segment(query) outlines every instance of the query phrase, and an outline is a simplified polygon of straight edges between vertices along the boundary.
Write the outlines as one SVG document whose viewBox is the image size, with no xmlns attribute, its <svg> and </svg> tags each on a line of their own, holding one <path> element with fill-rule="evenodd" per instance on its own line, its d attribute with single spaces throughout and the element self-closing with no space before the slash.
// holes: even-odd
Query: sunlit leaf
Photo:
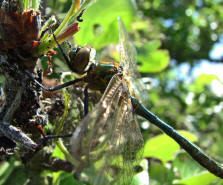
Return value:
<svg viewBox="0 0 223 185">
<path fill-rule="evenodd" d="M 65 172 L 61 174 L 60 181 L 59 185 L 85 185 L 85 183 L 83 183 L 79 181 L 78 182 L 75 178 L 74 180 L 73 174 L 69 173 L 65 173 Z"/>
<path fill-rule="evenodd" d="M 180 146 L 172 139 L 168 136 L 164 134 L 162 134 L 146 141 L 144 149 L 144 157 L 152 157 L 157 158 L 163 162 L 164 163 L 170 160 L 173 160 L 176 152 L 180 150 Z M 179 133 L 186 137 L 188 139 L 193 142 L 198 140 L 197 139 L 196 136 L 189 132 L 185 131 L 179 131 Z"/>
<path fill-rule="evenodd" d="M 181 153 L 178 153 L 175 159 L 172 164 L 175 169 L 177 169 L 177 174 L 178 172 L 182 179 L 188 178 L 194 176 L 195 176 L 205 170 L 193 159 L 186 153 L 184 152 Z"/>
<path fill-rule="evenodd" d="M 59 172 L 53 172 L 52 174 L 52 178 L 53 180 L 52 181 L 54 185 L 59 185 L 61 175 L 62 171 L 57 171 Z"/>
<path fill-rule="evenodd" d="M 149 171 L 150 177 L 150 181 L 152 185 L 157 185 L 172 184 L 173 178 L 174 180 L 173 171 L 167 168 L 162 164 L 158 163 L 153 163 L 150 167 Z"/>
<path fill-rule="evenodd" d="M 58 146 L 56 146 L 52 155 L 52 157 L 56 157 L 61 159 L 65 159 L 65 157 L 63 153 L 61 151 Z"/>
<path fill-rule="evenodd" d="M 199 93 L 204 91 L 206 86 L 212 84 L 210 83 L 214 80 L 218 80 L 219 79 L 216 75 L 210 74 L 201 74 L 192 84 L 190 87 L 190 90 L 194 92 Z"/>
<path fill-rule="evenodd" d="M 140 62 L 139 71 L 144 73 L 153 72 L 157 72 L 161 71 L 167 67 L 169 63 L 170 58 L 167 50 L 164 50 L 158 49 L 160 46 L 160 41 L 153 41 L 155 42 L 151 42 L 147 43 L 141 47 L 138 53 L 138 61 Z"/>
<path fill-rule="evenodd" d="M 215 176 L 209 172 L 204 172 L 195 176 L 190 177 L 190 178 L 180 180 L 176 180 L 172 183 L 175 184 L 191 185 L 203 184 L 201 185 L 209 185 L 213 182 L 219 178 Z"/>
<path fill-rule="evenodd" d="M 83 23 L 80 23 L 81 30 L 75 35 L 75 40 L 77 44 L 82 45 L 82 46 L 87 44 L 89 45 L 93 45 L 96 49 L 104 46 L 107 44 L 114 43 L 118 43 L 118 27 L 117 18 L 120 16 L 125 23 L 125 26 L 128 28 L 133 17 L 135 12 L 134 5 L 131 0 L 121 0 L 117 1 L 103 0 L 98 0 L 98 1 L 88 8 L 86 12 L 84 13 L 83 18 L 84 19 Z"/>
</svg>

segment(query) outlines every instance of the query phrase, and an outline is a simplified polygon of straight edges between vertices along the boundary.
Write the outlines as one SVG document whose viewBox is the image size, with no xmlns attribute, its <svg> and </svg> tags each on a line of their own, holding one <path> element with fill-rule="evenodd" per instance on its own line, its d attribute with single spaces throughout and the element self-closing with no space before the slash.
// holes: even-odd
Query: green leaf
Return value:
<svg viewBox="0 0 223 185">
<path fill-rule="evenodd" d="M 60 181 L 59 185 L 85 185 L 85 184 L 81 182 L 76 180 L 75 178 L 74 180 L 73 174 L 69 173 L 63 172 L 60 177 Z"/>
<path fill-rule="evenodd" d="M 217 180 L 219 178 L 215 176 L 209 172 L 204 172 L 195 176 L 190 177 L 190 178 L 180 180 L 176 180 L 172 183 L 175 184 L 191 185 L 196 185 L 200 184 L 201 185 L 210 185 L 212 182 Z"/>
<path fill-rule="evenodd" d="M 80 30 L 75 36 L 75 40 L 77 44 L 82 46 L 87 44 L 92 45 L 97 49 L 111 43 L 118 43 L 118 25 L 117 18 L 120 16 L 125 23 L 126 27 L 128 28 L 133 17 L 135 12 L 134 5 L 131 0 L 121 0 L 117 1 L 103 0 L 99 0 L 87 9 L 83 16 L 84 21 L 80 25 Z"/>
<path fill-rule="evenodd" d="M 38 10 L 39 8 L 39 6 L 41 2 L 41 0 L 32 0 L 32 7 L 34 10 Z"/>
<path fill-rule="evenodd" d="M 2 184 L 5 185 L 23 185 L 27 182 L 28 178 L 27 173 L 25 171 L 24 166 L 22 166 L 17 162 L 15 162 L 11 167 L 11 163 L 10 166 L 10 171 L 8 175 L 7 173 L 7 180 Z"/>
<path fill-rule="evenodd" d="M 29 5 L 29 1 L 27 0 L 23 0 L 23 8 L 26 9 L 27 9 Z"/>
<path fill-rule="evenodd" d="M 60 178 L 62 171 L 57 171 L 59 172 L 53 172 L 52 174 L 52 178 L 53 180 L 52 179 L 53 185 L 59 185 L 60 182 Z"/>
<path fill-rule="evenodd" d="M 174 154 L 178 151 L 180 150 L 180 146 L 171 138 L 165 134 L 162 134 L 160 135 L 146 141 L 148 142 L 145 143 L 144 152 L 144 157 L 152 157 L 157 158 L 163 162 L 164 163 L 170 160 L 173 160 L 174 158 Z M 188 139 L 193 142 L 198 140 L 197 139 L 196 136 L 189 132 L 185 131 L 179 131 L 179 133 L 186 137 Z"/>
<path fill-rule="evenodd" d="M 63 153 L 64 152 L 61 152 L 60 148 L 57 146 L 56 146 L 52 155 L 52 157 L 56 157 L 61 159 L 65 159 L 65 157 Z"/>
<path fill-rule="evenodd" d="M 205 170 L 192 158 L 185 152 L 181 152 L 183 153 L 178 153 L 175 159 L 172 164 L 175 169 L 177 169 L 177 171 L 181 177 L 181 179 L 189 178 L 190 177 L 195 176 Z"/>
<path fill-rule="evenodd" d="M 13 171 L 15 167 L 14 162 L 15 164 L 15 159 L 11 159 L 10 162 L 7 162 L 1 163 L 0 174 L 0 184 L 4 184 L 10 176 Z"/>
<path fill-rule="evenodd" d="M 157 185 L 168 185 L 172 184 L 172 182 L 174 178 L 172 170 L 171 170 L 167 168 L 162 164 L 154 162 L 150 167 L 149 171 L 150 177 L 150 184 Z"/>
<path fill-rule="evenodd" d="M 206 86 L 212 84 L 210 83 L 214 80 L 219 80 L 218 76 L 211 74 L 201 74 L 192 84 L 189 88 L 189 90 L 197 93 L 200 93 L 204 91 Z"/>
<path fill-rule="evenodd" d="M 25 10 L 26 9 L 33 8 L 34 10 L 38 10 L 39 8 L 39 6 L 41 2 L 41 0 L 22 0 L 23 9 Z"/>
<path fill-rule="evenodd" d="M 157 72 L 161 71 L 167 67 L 170 59 L 169 54 L 167 50 L 162 50 L 157 48 L 159 48 L 161 44 L 160 41 L 152 41 L 154 42 L 149 42 L 147 43 L 138 50 L 138 55 L 137 59 L 141 64 L 139 67 L 139 71 L 145 73 Z"/>
</svg>

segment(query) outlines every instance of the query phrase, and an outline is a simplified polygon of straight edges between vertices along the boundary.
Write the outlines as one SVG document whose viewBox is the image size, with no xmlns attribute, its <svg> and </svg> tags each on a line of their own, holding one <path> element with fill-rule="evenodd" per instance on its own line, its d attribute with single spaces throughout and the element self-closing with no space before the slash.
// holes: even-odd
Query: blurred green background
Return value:
<svg viewBox="0 0 223 185">
<path fill-rule="evenodd" d="M 82 46 L 89 45 L 97 49 L 98 56 L 110 56 L 117 57 L 109 48 L 118 43 L 118 32 L 117 17 L 120 16 L 124 21 L 130 35 L 132 41 L 137 50 L 137 58 L 138 68 L 144 81 L 150 81 L 152 78 L 152 83 L 148 85 L 148 91 L 149 101 L 145 104 L 150 110 L 166 122 L 175 128 L 192 141 L 196 142 L 204 151 L 219 161 L 223 163 L 223 149 L 222 145 L 223 137 L 223 104 L 222 100 L 223 94 L 222 74 L 223 68 L 222 62 L 223 52 L 223 1 L 219 0 L 138 0 L 134 1 L 128 0 L 98 0 L 86 10 L 83 16 L 84 22 L 80 24 L 81 29 L 74 37 L 75 44 Z M 142 161 L 143 171 L 137 175 L 139 178 L 132 183 L 136 184 L 165 185 L 176 184 L 195 185 L 199 184 L 206 185 L 218 185 L 223 184 L 223 181 L 219 179 L 203 169 L 186 154 L 175 142 L 165 135 L 157 128 L 142 119 L 139 119 L 145 142 L 144 155 L 144 160 Z M 46 0 L 41 3 L 41 8 L 46 17 L 50 15 L 56 15 L 61 21 L 71 5 L 71 0 Z M 22 180 L 24 175 L 21 170 L 17 173 L 8 167 L 0 168 L 0 184 L 11 184 L 6 180 L 13 174 L 19 174 Z M 71 176 L 65 174 L 61 180 L 60 184 L 79 184 L 79 182 L 70 182 Z M 8 169 L 8 176 L 2 177 Z M 16 165 L 14 161 L 10 161 L 15 167 Z"/>
</svg>

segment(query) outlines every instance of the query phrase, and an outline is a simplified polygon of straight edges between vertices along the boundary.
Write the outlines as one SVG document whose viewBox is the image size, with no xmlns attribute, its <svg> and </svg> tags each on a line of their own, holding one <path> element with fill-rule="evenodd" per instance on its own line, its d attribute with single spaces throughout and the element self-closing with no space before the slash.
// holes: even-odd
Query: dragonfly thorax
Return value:
<svg viewBox="0 0 223 185">
<path fill-rule="evenodd" d="M 116 74 L 118 74 L 122 71 L 118 63 L 114 62 L 102 62 L 96 65 L 94 64 L 92 64 L 86 76 L 86 82 L 88 83 L 88 87 L 93 90 L 98 90 L 102 92 L 103 93 L 112 77 Z"/>
</svg>

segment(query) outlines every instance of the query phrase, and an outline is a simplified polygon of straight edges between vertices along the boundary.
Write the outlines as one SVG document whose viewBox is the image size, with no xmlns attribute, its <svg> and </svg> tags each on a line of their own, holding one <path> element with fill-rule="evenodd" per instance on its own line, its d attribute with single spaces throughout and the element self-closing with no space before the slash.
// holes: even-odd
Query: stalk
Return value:
<svg viewBox="0 0 223 185">
<path fill-rule="evenodd" d="M 73 35 L 78 31 L 78 26 L 77 28 L 78 23 L 74 23 L 75 20 L 82 10 L 86 8 L 93 0 L 86 0 L 82 5 L 80 0 L 73 0 L 73 2 L 69 10 L 64 19 L 59 26 L 54 32 L 54 34 L 56 37 L 56 38 L 60 37 L 59 38 L 63 35 L 63 39 L 57 41 L 60 43 L 67 39 Z M 43 36 L 43 38 L 39 41 L 41 41 L 40 45 L 35 48 L 34 47 L 33 56 L 36 57 L 41 56 L 51 49 L 55 47 L 57 45 L 53 37 L 53 35 L 49 36 L 51 37 Z M 63 33 L 66 32 L 67 30 L 67 33 Z"/>
<path fill-rule="evenodd" d="M 32 0 L 32 7 L 34 10 L 38 10 L 39 8 L 39 7 L 41 0 Z"/>
</svg>

